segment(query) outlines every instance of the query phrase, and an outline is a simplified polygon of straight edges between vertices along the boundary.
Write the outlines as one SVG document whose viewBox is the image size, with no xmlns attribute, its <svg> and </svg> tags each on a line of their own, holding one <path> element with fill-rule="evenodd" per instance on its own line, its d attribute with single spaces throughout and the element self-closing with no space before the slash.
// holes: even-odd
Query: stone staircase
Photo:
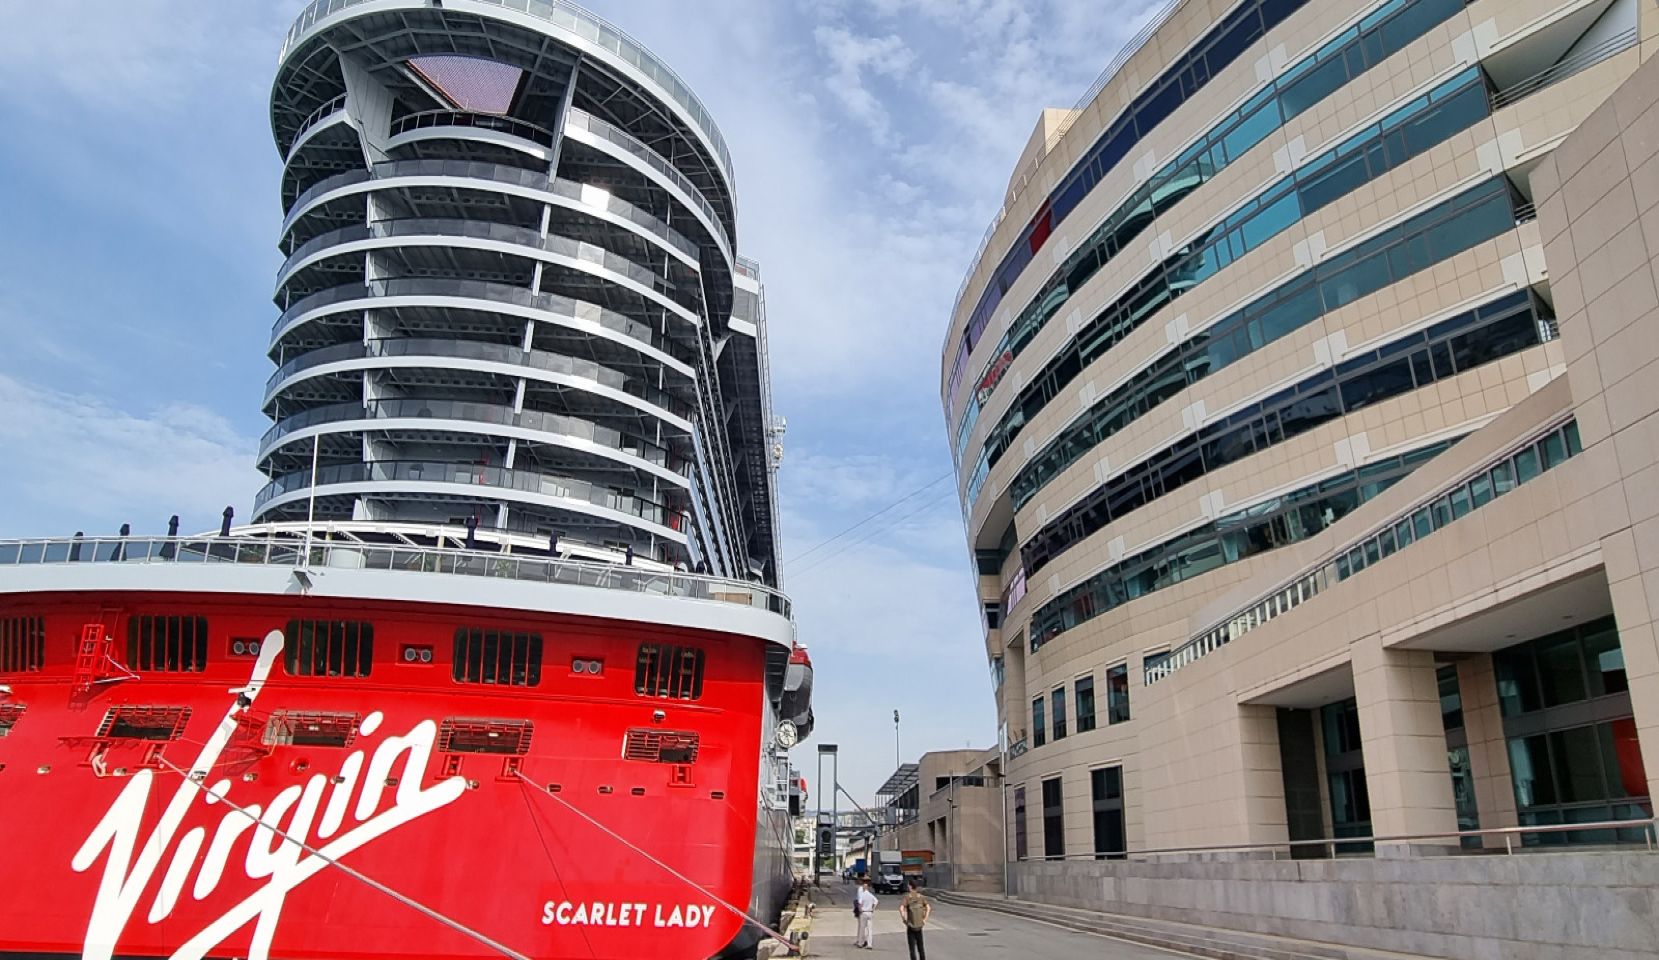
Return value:
<svg viewBox="0 0 1659 960">
<path fill-rule="evenodd" d="M 1419 960 L 1420 955 L 1399 953 L 1313 941 L 1065 907 L 1007 897 L 930 889 L 927 895 L 941 902 L 989 910 L 1045 922 L 1071 929 L 1159 947 L 1214 960 Z"/>
</svg>

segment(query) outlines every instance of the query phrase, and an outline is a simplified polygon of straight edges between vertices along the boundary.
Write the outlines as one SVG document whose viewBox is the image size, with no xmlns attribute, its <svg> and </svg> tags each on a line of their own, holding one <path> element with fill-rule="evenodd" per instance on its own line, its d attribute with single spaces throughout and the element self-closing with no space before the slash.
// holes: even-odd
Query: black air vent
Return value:
<svg viewBox="0 0 1659 960">
<path fill-rule="evenodd" d="M 446 718 L 440 725 L 438 747 L 439 752 L 454 753 L 513 755 L 521 756 L 528 753 L 534 727 L 530 721 L 476 718 Z"/>
<path fill-rule="evenodd" d="M 699 750 L 700 738 L 698 733 L 681 731 L 662 731 L 645 728 L 635 728 L 628 731 L 625 742 L 624 757 L 629 760 L 677 764 L 687 764 L 695 762 Z"/>
</svg>

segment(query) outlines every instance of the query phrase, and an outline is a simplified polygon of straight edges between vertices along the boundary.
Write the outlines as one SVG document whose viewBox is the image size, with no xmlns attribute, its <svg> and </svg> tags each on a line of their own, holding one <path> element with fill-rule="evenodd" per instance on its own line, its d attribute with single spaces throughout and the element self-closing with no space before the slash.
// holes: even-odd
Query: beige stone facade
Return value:
<svg viewBox="0 0 1659 960">
<path fill-rule="evenodd" d="M 1632 0 L 1487 0 L 1273 4 L 1188 0 L 1045 148 L 1028 149 L 1000 222 L 967 281 L 945 342 L 942 391 L 987 626 L 985 642 L 1007 742 L 1007 844 L 1015 860 L 1180 854 L 1198 848 L 1360 838 L 1380 855 L 1462 847 L 1624 842 L 1634 830 L 1477 834 L 1522 826 L 1651 819 L 1659 774 L 1659 332 L 1659 86 L 1642 65 L 1659 44 L 1659 8 Z M 1282 99 L 1345 43 L 1382 54 L 1200 178 L 1173 186 L 1101 266 L 1054 286 L 1078 249 L 1164 167 L 1264 96 Z M 1215 24 L 1252 7 L 1296 7 L 1147 130 L 1057 221 L 1047 212 L 1123 113 L 1210 41 Z M 1088 435 L 1077 426 L 1213 332 L 1311 276 L 1318 313 L 1200 369 Z M 1300 192 L 1301 213 L 1242 243 L 1225 267 L 1187 271 L 1183 257 L 1283 183 Z M 1433 138 L 1390 127 L 1441 95 L 1472 75 L 1484 90 L 1477 117 Z M 1322 155 L 1362 143 L 1372 130 L 1390 163 L 1312 202 Z M 1486 188 L 1502 193 L 1504 223 L 1457 245 L 1445 239 L 1475 220 L 1445 213 Z M 1257 406 L 1284 426 L 1241 456 L 1223 438 Z M 1521 302 L 1537 330 L 1517 339 L 1481 312 Z M 1123 305 L 1161 274 L 1174 291 L 1139 315 Z M 1315 398 L 1333 382 L 1334 410 L 1280 401 L 1288 389 Z M 1385 281 L 1349 268 L 1389 250 Z M 1015 251 L 1025 265 L 997 299 L 997 275 Z M 1109 350 L 1079 343 L 1118 315 Z M 1041 301 L 1061 304 L 1023 334 L 1021 317 Z M 1388 359 L 1422 349 L 1409 374 Z M 1112 500 L 1133 479 L 1151 493 Z M 1186 442 L 1200 466 L 1172 465 Z M 978 305 L 997 304 L 975 334 Z M 1310 842 L 1296 856 L 1333 852 Z"/>
<path fill-rule="evenodd" d="M 888 782 L 900 791 L 889 801 L 887 821 L 896 825 L 878 838 L 878 849 L 926 852 L 928 884 L 969 891 L 1000 891 L 1003 887 L 1002 761 L 998 749 L 986 750 L 935 751 L 922 755 L 914 765 L 906 765 Z"/>
</svg>

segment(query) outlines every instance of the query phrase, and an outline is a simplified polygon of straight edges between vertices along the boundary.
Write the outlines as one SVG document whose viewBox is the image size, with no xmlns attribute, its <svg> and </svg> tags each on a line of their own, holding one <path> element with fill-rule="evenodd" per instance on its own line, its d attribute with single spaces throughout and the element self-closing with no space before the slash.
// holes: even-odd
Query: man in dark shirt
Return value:
<svg viewBox="0 0 1659 960">
<path fill-rule="evenodd" d="M 923 928 L 931 912 L 931 904 L 921 892 L 917 880 L 910 880 L 909 890 L 903 898 L 899 910 L 906 929 L 910 960 L 926 960 L 923 938 Z"/>
</svg>

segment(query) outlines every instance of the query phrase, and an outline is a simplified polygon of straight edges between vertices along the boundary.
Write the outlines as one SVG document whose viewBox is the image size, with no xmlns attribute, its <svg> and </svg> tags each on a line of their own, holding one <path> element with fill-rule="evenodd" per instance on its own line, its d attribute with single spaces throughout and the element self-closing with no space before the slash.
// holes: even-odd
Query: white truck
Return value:
<svg viewBox="0 0 1659 960">
<path fill-rule="evenodd" d="M 905 884 L 902 870 L 903 860 L 901 850 L 879 850 L 877 854 L 876 870 L 872 879 L 872 885 L 881 892 L 894 893 L 902 892 Z"/>
</svg>

